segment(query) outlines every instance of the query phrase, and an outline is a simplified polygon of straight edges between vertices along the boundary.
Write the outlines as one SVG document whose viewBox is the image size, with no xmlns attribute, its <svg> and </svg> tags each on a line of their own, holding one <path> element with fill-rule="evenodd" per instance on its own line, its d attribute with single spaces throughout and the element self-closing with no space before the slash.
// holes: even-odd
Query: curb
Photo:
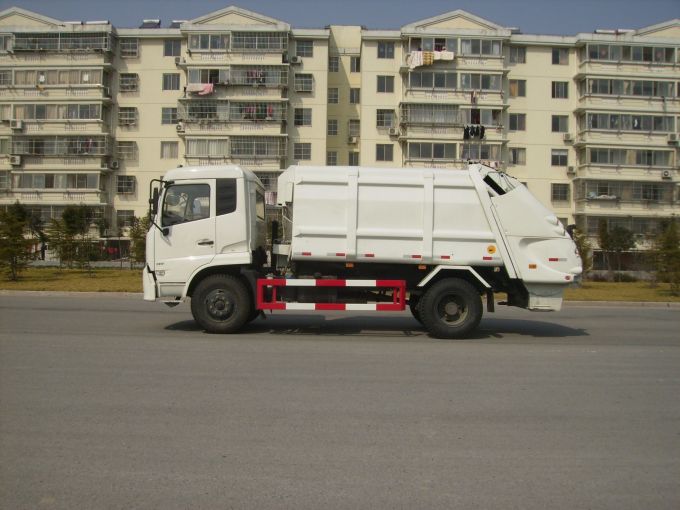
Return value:
<svg viewBox="0 0 680 510">
<path fill-rule="evenodd" d="M 120 298 L 131 297 L 142 298 L 143 293 L 129 292 L 92 292 L 46 291 L 34 291 L 4 290 L 0 289 L 0 296 L 29 296 L 78 297 L 103 297 Z M 642 302 L 620 301 L 565 301 L 563 303 L 563 307 L 624 307 L 628 308 L 635 307 L 680 309 L 680 302 Z"/>
</svg>

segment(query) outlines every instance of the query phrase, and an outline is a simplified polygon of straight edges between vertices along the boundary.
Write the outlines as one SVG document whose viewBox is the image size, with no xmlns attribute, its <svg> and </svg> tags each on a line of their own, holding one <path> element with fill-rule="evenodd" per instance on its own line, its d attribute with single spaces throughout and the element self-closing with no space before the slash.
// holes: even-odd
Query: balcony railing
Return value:
<svg viewBox="0 0 680 510">
<path fill-rule="evenodd" d="M 102 156 L 110 154 L 111 150 L 111 143 L 109 138 L 104 136 L 70 137 L 27 137 L 13 140 L 11 150 L 13 155 L 38 156 Z"/>
<path fill-rule="evenodd" d="M 286 118 L 286 108 L 281 102 L 239 102 L 212 100 L 183 100 L 179 102 L 178 117 L 185 122 L 197 122 L 201 121 L 218 122 L 280 122 Z"/>
<path fill-rule="evenodd" d="M 111 51 L 112 47 L 112 36 L 108 33 L 103 32 L 101 33 L 18 33 L 14 35 L 13 51 L 49 51 L 60 52 L 83 51 Z"/>
</svg>

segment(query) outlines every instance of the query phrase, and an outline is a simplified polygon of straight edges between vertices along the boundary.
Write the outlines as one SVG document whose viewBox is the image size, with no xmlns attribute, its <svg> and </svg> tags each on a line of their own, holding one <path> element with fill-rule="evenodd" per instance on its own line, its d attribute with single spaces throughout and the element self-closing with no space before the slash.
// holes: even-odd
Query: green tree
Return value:
<svg viewBox="0 0 680 510">
<path fill-rule="evenodd" d="M 587 235 L 575 227 L 572 231 L 572 237 L 579 253 L 582 263 L 583 273 L 583 277 L 585 277 L 586 273 L 591 270 L 593 261 L 592 256 L 592 246 Z"/>
<path fill-rule="evenodd" d="M 27 236 L 29 232 L 29 214 L 25 207 L 17 202 L 11 205 L 4 211 L 0 211 L 0 264 L 4 269 L 9 279 L 14 281 L 18 280 L 19 274 L 27 265 L 32 256 L 30 252 L 30 247 L 33 241 Z"/>
<path fill-rule="evenodd" d="M 672 219 L 662 230 L 657 237 L 655 244 L 655 257 L 657 273 L 660 280 L 669 282 L 671 294 L 675 296 L 680 294 L 680 233 L 675 219 Z"/>
<path fill-rule="evenodd" d="M 61 219 L 53 219 L 50 226 L 48 235 L 53 249 L 57 254 L 61 263 L 65 263 L 70 268 L 76 263 L 82 267 L 89 267 L 90 256 L 92 244 L 89 234 L 90 227 L 94 220 L 94 211 L 88 205 L 81 205 L 68 206 L 64 209 Z"/>
<path fill-rule="evenodd" d="M 613 271 L 612 262 L 615 261 L 617 271 L 621 272 L 621 261 L 623 253 L 632 250 L 636 245 L 634 234 L 629 230 L 620 226 L 616 226 L 608 230 L 606 223 L 603 219 L 599 225 L 598 232 L 599 244 L 602 251 L 606 267 L 609 271 Z"/>
<path fill-rule="evenodd" d="M 146 236 L 151 224 L 151 219 L 148 215 L 142 218 L 134 217 L 130 228 L 129 235 L 131 243 L 131 253 L 130 262 L 144 262 L 146 259 Z"/>
</svg>

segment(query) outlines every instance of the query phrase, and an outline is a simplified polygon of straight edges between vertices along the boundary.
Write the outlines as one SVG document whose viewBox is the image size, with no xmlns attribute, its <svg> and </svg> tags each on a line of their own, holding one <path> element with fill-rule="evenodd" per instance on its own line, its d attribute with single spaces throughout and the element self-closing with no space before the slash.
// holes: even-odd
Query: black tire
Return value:
<svg viewBox="0 0 680 510">
<path fill-rule="evenodd" d="M 248 290 L 242 281 L 235 277 L 228 275 L 210 275 L 200 282 L 193 293 L 191 301 L 192 314 L 197 323 L 209 333 L 233 333 L 237 331 L 246 323 L 253 313 L 253 305 Z"/>
<path fill-rule="evenodd" d="M 418 322 L 422 324 L 422 318 L 420 312 L 419 306 L 420 302 L 420 296 L 409 297 L 409 308 L 413 316 Z"/>
<path fill-rule="evenodd" d="M 463 338 L 477 327 L 481 319 L 483 311 L 481 298 L 479 292 L 469 283 L 460 279 L 449 278 L 436 283 L 426 291 L 419 303 L 419 310 L 422 321 L 429 333 L 435 337 L 444 339 Z"/>
</svg>

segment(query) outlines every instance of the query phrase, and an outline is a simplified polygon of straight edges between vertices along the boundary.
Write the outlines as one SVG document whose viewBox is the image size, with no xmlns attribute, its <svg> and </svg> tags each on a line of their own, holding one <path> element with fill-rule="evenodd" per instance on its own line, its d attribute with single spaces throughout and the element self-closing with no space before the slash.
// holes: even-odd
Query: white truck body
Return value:
<svg viewBox="0 0 680 510">
<path fill-rule="evenodd" d="M 560 310 L 563 289 L 581 272 L 579 259 L 570 237 L 552 212 L 543 206 L 517 180 L 480 165 L 472 165 L 466 170 L 415 168 L 389 168 L 292 166 L 278 178 L 278 204 L 287 207 L 290 217 L 290 256 L 292 260 L 338 261 L 343 260 L 393 264 L 424 264 L 434 266 L 504 267 L 510 278 L 521 278 L 530 288 L 529 309 Z M 487 177 L 496 179 L 503 193 L 493 190 L 483 179 Z"/>
<path fill-rule="evenodd" d="M 144 270 L 144 298 L 175 304 L 191 297 L 192 312 L 199 323 L 211 332 L 234 332 L 263 309 L 400 309 L 408 302 L 414 315 L 433 335 L 448 338 L 463 336 L 475 328 L 482 316 L 480 295 L 486 294 L 488 309 L 493 310 L 493 291 L 507 291 L 509 304 L 535 310 L 560 310 L 564 288 L 581 274 L 581 262 L 573 242 L 556 217 L 512 177 L 482 165 L 470 165 L 462 169 L 332 167 L 293 166 L 279 175 L 277 199 L 283 215 L 283 233 L 271 247 L 271 266 L 266 266 L 264 189 L 254 173 L 233 165 L 171 169 L 160 184 L 160 194 L 153 197 L 154 225 L 147 237 L 147 264 Z M 352 300 L 363 298 L 384 304 L 359 304 Z M 373 281 L 378 290 L 358 289 Z M 331 299 L 321 305 L 313 305 L 316 299 Z M 350 299 L 348 306 L 336 304 L 343 299 Z"/>
</svg>

